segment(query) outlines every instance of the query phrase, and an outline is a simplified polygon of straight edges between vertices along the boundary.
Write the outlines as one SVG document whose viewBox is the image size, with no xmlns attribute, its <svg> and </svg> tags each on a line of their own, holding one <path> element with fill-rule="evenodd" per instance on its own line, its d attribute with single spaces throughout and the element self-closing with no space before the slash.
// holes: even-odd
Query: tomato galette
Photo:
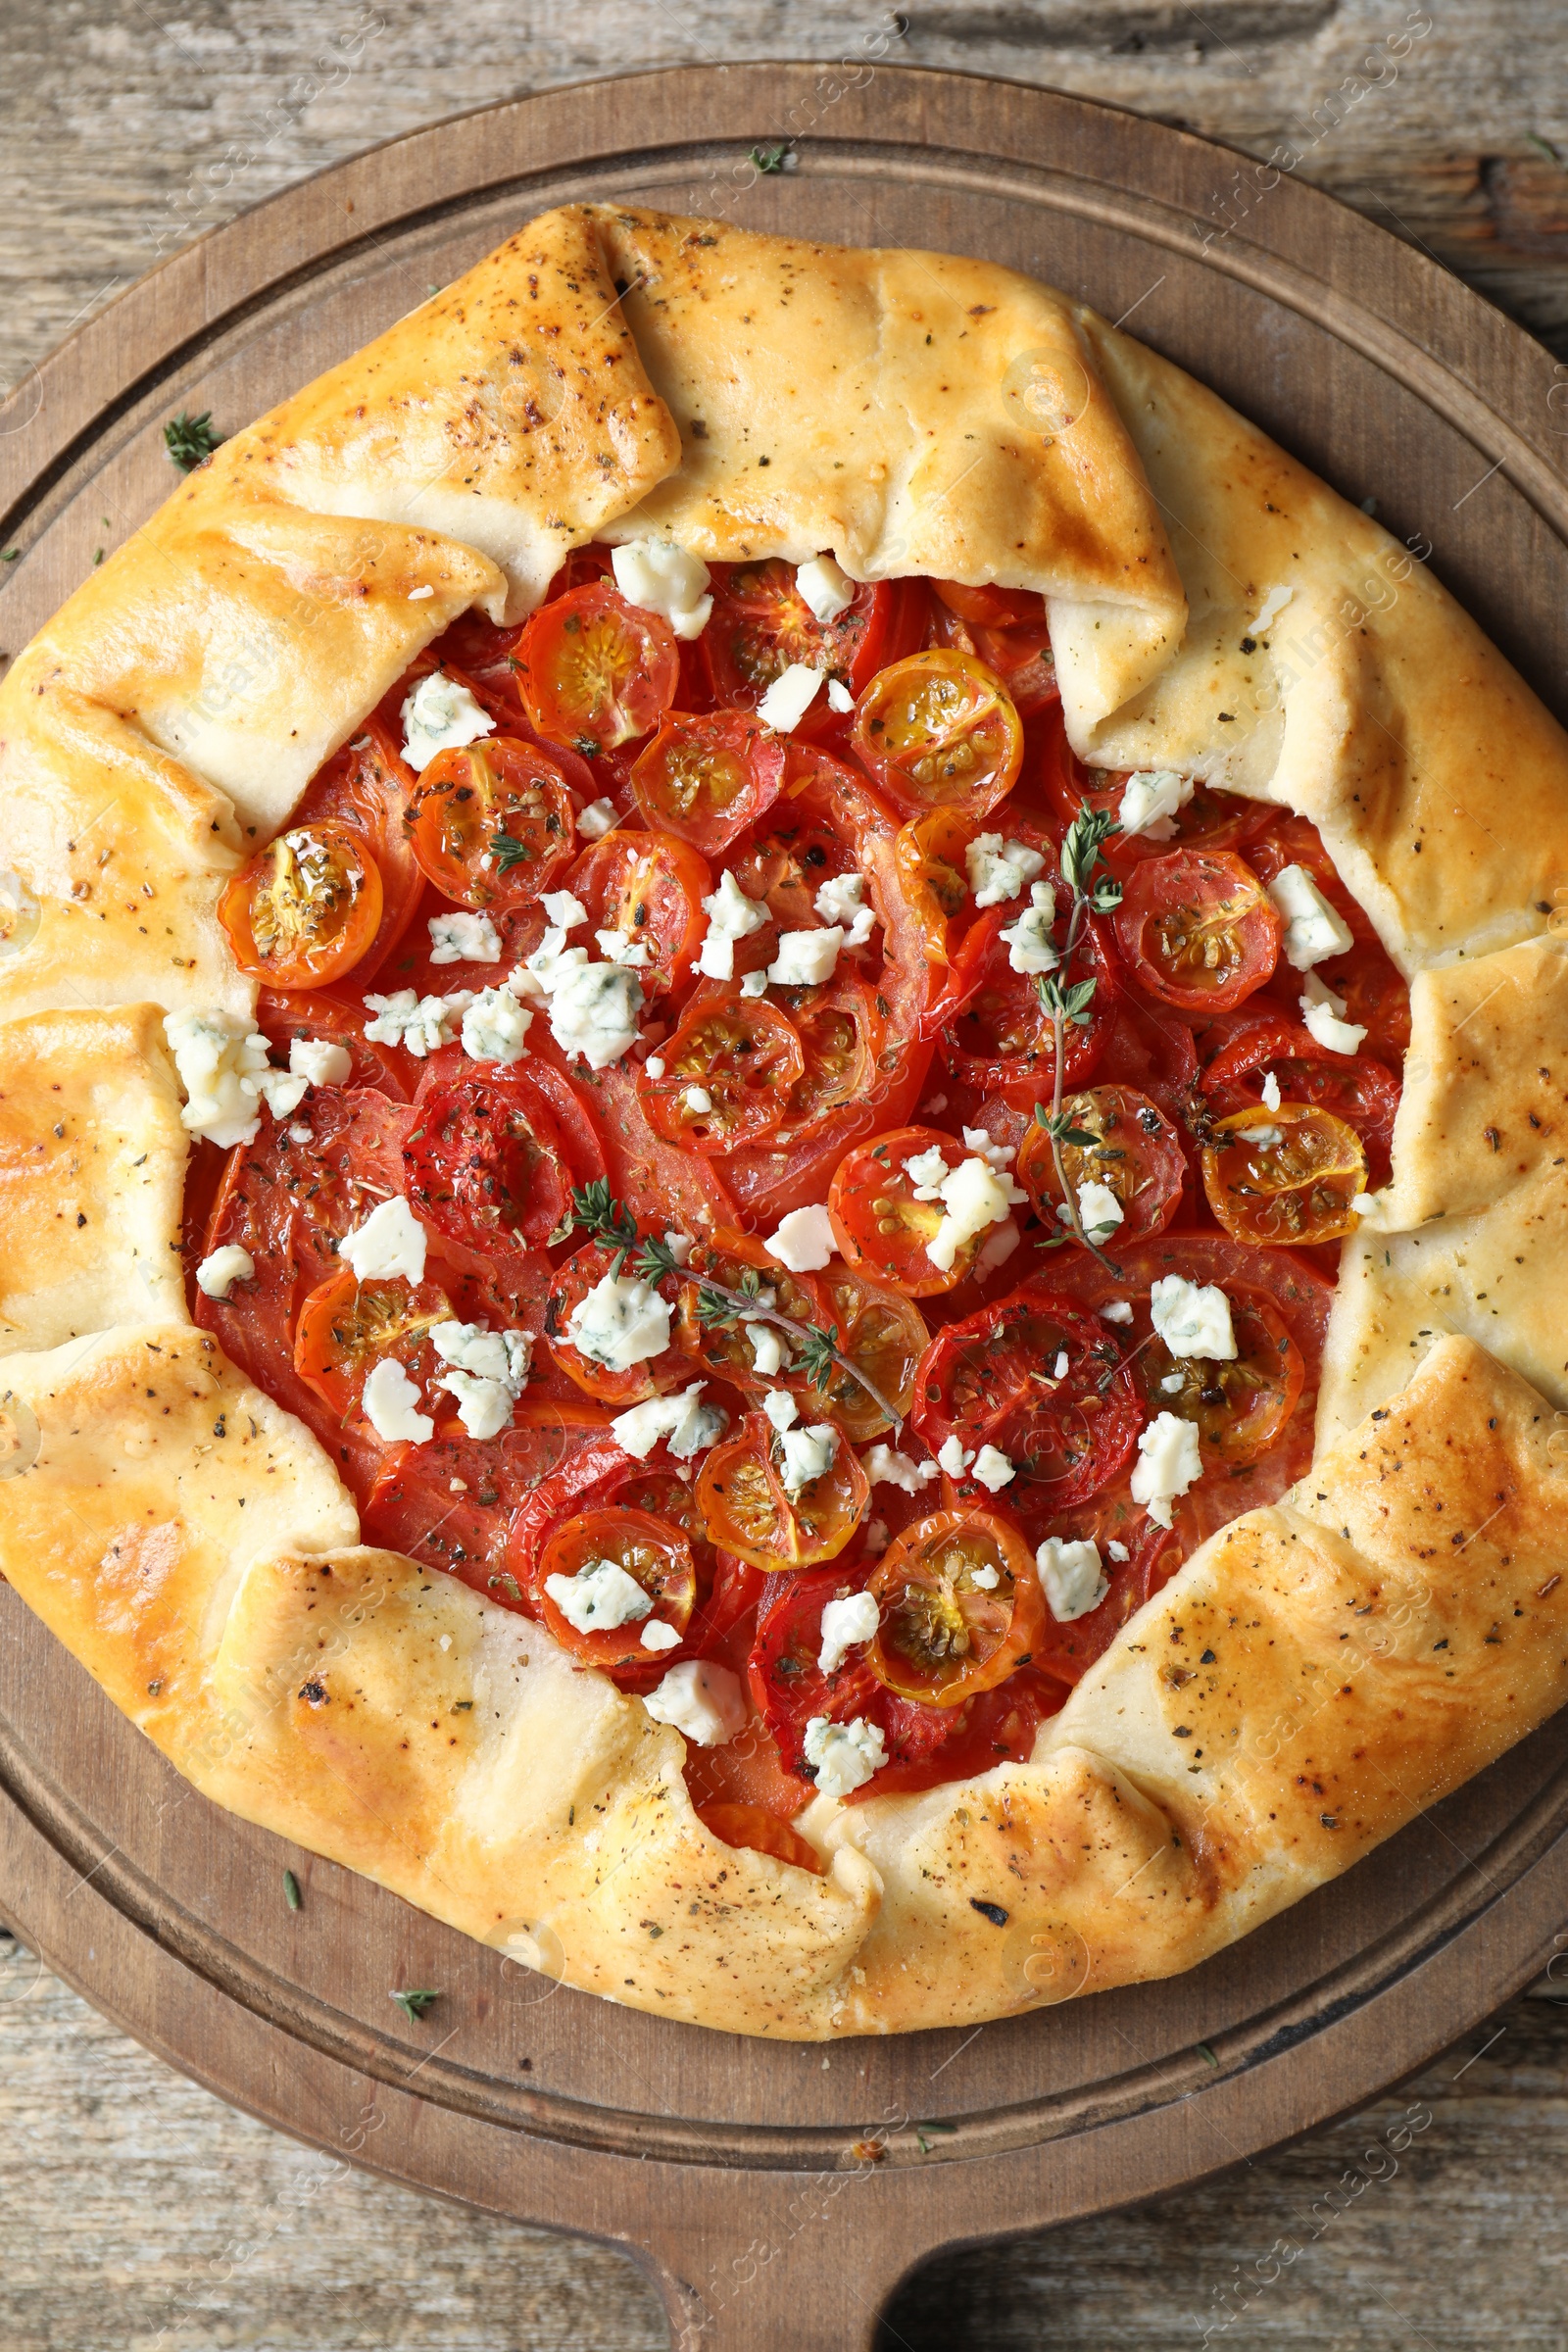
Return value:
<svg viewBox="0 0 1568 2352">
<path fill-rule="evenodd" d="M 0 1307 L 6 1323 L 0 1560 L 12 1585 L 177 1767 L 216 1801 L 615 2000 L 729 2030 L 803 2037 L 956 2025 L 1190 1966 L 1341 1870 L 1541 1722 L 1566 1693 L 1560 1441 L 1568 1018 L 1553 896 L 1568 868 L 1568 748 L 1552 720 L 1409 553 L 1177 369 L 1042 286 L 971 260 L 813 247 L 591 205 L 551 213 L 334 372 L 221 445 L 18 659 L 0 690 Z"/>
</svg>

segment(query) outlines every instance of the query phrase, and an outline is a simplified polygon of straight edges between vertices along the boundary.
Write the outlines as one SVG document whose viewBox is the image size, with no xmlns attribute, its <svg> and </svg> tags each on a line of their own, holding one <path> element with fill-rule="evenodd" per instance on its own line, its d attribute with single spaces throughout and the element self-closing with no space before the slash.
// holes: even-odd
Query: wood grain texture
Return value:
<svg viewBox="0 0 1568 2352">
<path fill-rule="evenodd" d="M 40 2168 L 30 2110 L 12 2141 L 25 2194 L 7 2205 L 23 2226 L 8 2230 L 0 2314 L 5 2342 L 74 2347 L 156 2341 L 200 2347 L 238 2343 L 319 2348 L 367 2344 L 655 2343 L 663 2339 L 658 2309 L 625 2265 L 590 2246 L 569 2247 L 508 2224 L 431 2206 L 345 2170 L 317 2190 L 324 2160 L 293 2148 L 157 2070 L 176 2113 L 218 2117 L 243 2152 L 212 2187 L 174 2146 L 157 2182 L 117 2160 L 120 2143 L 71 2151 L 70 2186 L 60 2186 L 59 2151 L 72 2148 L 69 2125 L 53 2141 L 54 2161 Z M 1378 2343 L 1412 2326 L 1433 2342 L 1470 2342 L 1484 2329 L 1497 2341 L 1551 2342 L 1561 2337 L 1553 2267 L 1564 2256 L 1550 2208 L 1550 2124 L 1523 2102 L 1504 2111 L 1525 2121 L 1491 2139 L 1428 2127 L 1386 2186 L 1366 2186 L 1323 2231 L 1228 2335 L 1230 2342 Z M 893 2314 L 899 2339 L 911 2343 L 1169 2343 L 1200 2332 L 1235 2264 L 1253 2265 L 1344 2169 L 1355 2139 L 1380 2147 L 1361 2132 L 1329 2134 L 1127 2222 L 1082 2222 L 1054 2237 L 963 2258 L 923 2277 Z M 27 109 L 53 107 L 52 130 L 75 121 L 81 184 L 134 206 L 139 168 L 102 140 L 119 110 L 124 146 L 166 152 L 172 125 L 199 133 L 133 223 L 140 237 L 170 192 L 188 185 L 192 155 L 218 154 L 268 74 L 305 73 L 329 36 L 369 19 L 264 8 L 190 10 L 164 35 L 137 10 L 81 10 L 47 22 L 52 81 L 24 55 Z M 496 59 L 541 58 L 531 85 L 721 47 L 727 55 L 843 50 L 846 25 L 875 24 L 873 12 L 841 11 L 825 43 L 816 28 L 760 10 L 578 10 L 576 40 L 517 14 L 462 10 L 379 15 L 384 28 L 366 34 L 362 74 L 326 96 L 343 109 L 340 146 L 308 153 L 311 164 L 426 119 L 502 94 Z M 971 20 L 993 39 L 989 51 L 957 38 L 956 16 L 911 22 L 907 52 L 923 62 L 975 65 L 1121 97 L 1167 117 L 1180 111 L 1172 93 L 1200 70 L 1180 48 L 1192 12 L 1022 10 Z M 1227 61 L 1251 59 L 1251 76 L 1225 63 L 1238 96 L 1257 108 L 1254 132 L 1186 115 L 1267 153 L 1284 107 L 1304 100 L 1303 53 L 1323 75 L 1342 71 L 1337 43 L 1353 12 L 1203 10 L 1202 24 L 1221 28 Z M 1528 69 L 1523 12 L 1509 12 L 1515 47 L 1480 41 L 1473 21 L 1446 84 L 1457 106 L 1464 63 L 1466 107 L 1501 59 L 1540 122 L 1544 77 Z M 151 2079 L 156 2065 L 92 2019 L 78 2079 L 85 2099 L 132 2054 L 126 2082 Z M 236 204 L 248 204 L 299 169 L 285 166 L 267 181 L 288 142 L 263 110 L 252 132 L 259 160 L 243 167 Z M 174 2333 L 183 2307 L 170 2304 L 206 2266 L 233 2265 L 232 2277 L 212 2279 L 225 2299 Z M 1495 2051 L 1452 2086 L 1441 2117 L 1466 2114 Z M 1353 42 L 1401 24 L 1401 12 L 1353 15 Z M 40 148 L 19 201 L 61 184 Z M 1131 60 L 1106 61 L 1105 25 L 1146 44 Z M 150 2301 L 128 2301 L 139 2264 L 163 2264 Z M 39 1993 L 14 2010 L 23 2020 L 69 1996 Z M 1390 105 L 1417 70 L 1413 62 L 1396 83 L 1363 103 Z M 1524 2147 L 1538 2134 L 1539 2185 L 1532 2199 Z M 94 42 L 105 34 L 121 38 L 120 55 L 95 62 Z M 71 227 L 59 241 L 74 260 L 93 247 Z M 1506 2253 L 1516 2229 L 1532 2238 L 1531 2262 Z M 290 139 L 323 100 L 307 101 L 283 128 Z M 1121 70 L 1151 76 L 1137 93 L 1114 84 Z M 1417 54 L 1421 66 L 1444 55 L 1436 29 Z M 276 2216 L 293 2202 L 302 2218 L 286 2239 Z M 491 52 L 476 71 L 475 25 L 489 31 Z M 1494 2172 L 1490 2208 L 1474 2186 L 1483 2165 Z M 142 2148 L 157 2148 L 166 2132 L 141 2121 Z M 1381 2103 L 1367 2130 L 1403 2111 L 1398 2101 Z M 1560 2084 L 1562 2045 L 1554 2044 L 1544 2065 Z M 1425 2150 L 1450 2149 L 1443 2167 L 1427 2168 Z M 7 2083 L 17 2081 L 14 2034 L 7 2047 Z M 1054 50 L 1036 38 L 1043 24 L 1065 47 Z M 8 203 L 6 235 L 15 235 L 18 204 Z M 1510 2090 L 1530 2081 L 1529 2067 L 1507 2078 Z M 129 240 L 100 249 L 117 264 Z M 1266 64 L 1274 96 L 1256 88 Z M 689 45 L 665 48 L 672 26 Z M 163 87 L 147 62 L 162 57 Z M 210 124 L 218 149 L 200 144 Z M 31 18 L 12 10 L 24 34 Z M 1457 12 L 1440 29 L 1450 40 Z"/>
</svg>

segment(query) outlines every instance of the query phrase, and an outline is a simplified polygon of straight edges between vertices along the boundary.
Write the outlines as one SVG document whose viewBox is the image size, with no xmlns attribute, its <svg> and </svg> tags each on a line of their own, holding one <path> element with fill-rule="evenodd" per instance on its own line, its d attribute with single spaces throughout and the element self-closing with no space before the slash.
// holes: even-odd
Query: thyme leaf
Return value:
<svg viewBox="0 0 1568 2352">
<path fill-rule="evenodd" d="M 180 471 L 187 473 L 211 456 L 225 438 L 213 427 L 211 411 L 192 416 L 181 410 L 164 426 L 164 438 L 169 458 Z"/>
<path fill-rule="evenodd" d="M 436 1990 L 425 1988 L 393 1990 L 388 1994 L 404 2011 L 411 2023 L 417 2022 L 440 1996 Z"/>
</svg>

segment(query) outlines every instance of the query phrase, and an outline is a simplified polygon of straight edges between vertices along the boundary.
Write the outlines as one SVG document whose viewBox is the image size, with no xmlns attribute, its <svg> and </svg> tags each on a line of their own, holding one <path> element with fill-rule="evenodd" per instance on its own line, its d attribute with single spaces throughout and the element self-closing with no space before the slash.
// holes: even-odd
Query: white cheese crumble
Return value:
<svg viewBox="0 0 1568 2352">
<path fill-rule="evenodd" d="M 402 1197 L 394 1197 L 380 1202 L 361 1226 L 347 1234 L 338 1245 L 339 1261 L 348 1265 L 359 1282 L 402 1277 L 416 1285 L 424 1277 L 427 1242 L 425 1231 Z"/>
<path fill-rule="evenodd" d="M 1143 1431 L 1139 1440 L 1139 1458 L 1133 1468 L 1130 1485 L 1131 1499 L 1147 1508 L 1152 1519 L 1167 1529 L 1172 1525 L 1171 1503 L 1191 1487 L 1202 1472 L 1198 1431 L 1192 1423 L 1168 1411 L 1162 1411 Z"/>
<path fill-rule="evenodd" d="M 489 915 L 462 910 L 451 910 L 429 917 L 427 925 L 431 943 L 430 961 L 433 966 L 461 962 L 493 962 L 500 959 L 501 942 Z"/>
<path fill-rule="evenodd" d="M 929 1201 L 941 1198 L 941 1187 L 950 1173 L 944 1150 L 939 1146 L 931 1146 L 921 1152 L 912 1155 L 903 1163 L 904 1172 L 911 1179 L 912 1196 L 916 1200 Z"/>
<path fill-rule="evenodd" d="M 741 890 L 731 871 L 722 872 L 716 889 L 701 902 L 710 920 L 698 960 L 698 969 L 707 976 L 727 981 L 734 976 L 734 944 L 754 933 L 768 919 L 768 909 L 764 903 L 753 901 Z"/>
<path fill-rule="evenodd" d="M 1303 1023 L 1316 1042 L 1329 1051 L 1350 1056 L 1357 1052 L 1367 1033 L 1365 1025 L 1350 1023 L 1344 1018 L 1347 1008 L 1346 1002 L 1325 986 L 1312 971 L 1305 974 L 1305 989 L 1300 1001 Z"/>
<path fill-rule="evenodd" d="M 682 1637 L 676 1628 L 660 1619 L 651 1617 L 643 1625 L 640 1639 L 641 1646 L 651 1652 L 663 1652 L 679 1646 Z"/>
<path fill-rule="evenodd" d="M 924 1245 L 929 1261 L 941 1271 L 952 1271 L 959 1250 L 971 1239 L 1006 1219 L 1009 1209 L 1028 1198 L 1004 1172 L 993 1169 L 984 1158 L 970 1156 L 946 1177 L 938 1189 L 945 1212 L 934 1236 Z"/>
<path fill-rule="evenodd" d="M 1022 1235 L 1016 1222 L 1010 1215 L 1004 1223 L 994 1228 L 975 1258 L 973 1272 L 978 1277 L 986 1276 L 1007 1261 L 1021 1244 Z"/>
<path fill-rule="evenodd" d="M 1054 890 L 1050 883 L 1036 882 L 1031 887 L 1031 905 L 1011 927 L 1003 929 L 999 936 L 1008 947 L 1008 963 L 1013 972 L 1032 976 L 1054 971 L 1060 960 L 1052 937 L 1055 916 Z"/>
<path fill-rule="evenodd" d="M 887 1760 L 883 1730 L 860 1717 L 840 1725 L 822 1716 L 808 1719 L 803 1742 L 806 1761 L 821 1793 L 841 1798 L 867 1783 Z"/>
<path fill-rule="evenodd" d="M 673 1727 L 695 1745 L 719 1746 L 731 1740 L 747 1722 L 750 1709 L 738 1677 L 720 1664 L 689 1659 L 671 1668 L 643 1703 L 651 1719 Z"/>
<path fill-rule="evenodd" d="M 798 1501 L 807 1487 L 831 1471 L 838 1453 L 839 1434 L 832 1425 L 824 1424 L 802 1428 L 792 1427 L 779 1432 L 781 1461 L 781 1484 L 790 1502 Z"/>
<path fill-rule="evenodd" d="M 644 1006 L 644 995 L 636 974 L 615 963 L 589 964 L 580 950 L 572 951 L 554 965 L 547 993 L 550 1028 L 557 1044 L 570 1056 L 583 1059 L 591 1069 L 601 1069 L 619 1061 L 637 1039 L 637 1020 Z"/>
<path fill-rule="evenodd" d="M 964 1126 L 961 1131 L 963 1142 L 968 1152 L 984 1159 L 994 1170 L 1001 1171 L 1006 1168 L 1016 1157 L 1016 1146 L 1004 1144 L 994 1139 L 988 1130 Z"/>
<path fill-rule="evenodd" d="M 799 1418 L 799 1407 L 796 1399 L 788 1391 L 772 1390 L 765 1394 L 762 1400 L 762 1410 L 776 1431 L 781 1434 L 788 1431 Z"/>
<path fill-rule="evenodd" d="M 1263 1105 L 1271 1110 L 1277 1110 L 1281 1106 L 1282 1097 L 1280 1080 L 1275 1072 L 1269 1071 L 1263 1079 L 1261 1090 L 1261 1101 Z"/>
<path fill-rule="evenodd" d="M 458 1402 L 460 1420 L 467 1436 L 482 1442 L 495 1437 L 511 1423 L 514 1406 L 526 1383 L 532 1350 L 531 1335 L 523 1331 L 491 1331 L 482 1326 L 454 1321 L 431 1326 L 430 1341 L 448 1370 L 435 1378 L 433 1385 L 451 1394 Z"/>
<path fill-rule="evenodd" d="M 662 1439 L 674 1458 L 685 1460 L 714 1445 L 727 1426 L 727 1415 L 719 1408 L 700 1402 L 706 1383 L 695 1383 L 680 1394 L 652 1397 L 616 1416 L 610 1425 L 620 1447 L 635 1459 L 645 1460 Z"/>
<path fill-rule="evenodd" d="M 1098 1546 L 1093 1540 L 1073 1541 L 1052 1537 L 1045 1540 L 1037 1549 L 1036 1560 L 1051 1614 L 1057 1623 L 1069 1623 L 1089 1613 L 1102 1601 L 1108 1590 Z"/>
<path fill-rule="evenodd" d="M 1133 1319 L 1133 1308 L 1131 1302 L 1123 1300 L 1111 1300 L 1101 1306 L 1098 1311 L 1100 1318 L 1112 1325 L 1129 1325 Z"/>
<path fill-rule="evenodd" d="M 764 1377 L 773 1377 L 784 1367 L 787 1356 L 782 1335 L 770 1326 L 747 1320 L 745 1328 L 753 1354 L 755 1372 Z"/>
<path fill-rule="evenodd" d="M 1077 1201 L 1080 1220 L 1087 1235 L 1096 1242 L 1115 1230 L 1124 1220 L 1124 1211 L 1114 1192 L 1102 1182 L 1085 1181 L 1077 1187 Z"/>
<path fill-rule="evenodd" d="M 709 568 L 701 559 L 669 541 L 651 536 L 615 547 L 612 552 L 612 565 L 617 589 L 629 605 L 658 613 L 668 622 L 676 637 L 690 642 L 700 636 L 712 611 Z"/>
<path fill-rule="evenodd" d="M 688 1264 L 695 1245 L 695 1237 L 675 1231 L 668 1231 L 663 1236 L 664 1244 L 677 1266 L 684 1267 Z"/>
<path fill-rule="evenodd" d="M 251 1254 L 236 1243 L 222 1246 L 204 1257 L 197 1269 L 196 1279 L 199 1288 L 206 1297 L 220 1300 L 226 1299 L 234 1283 L 251 1279 L 255 1272 L 255 1263 Z"/>
<path fill-rule="evenodd" d="M 565 1336 L 580 1353 L 616 1371 L 626 1371 L 662 1353 L 669 1344 L 670 1308 L 657 1291 L 634 1277 L 607 1274 L 573 1309 L 565 1328 Z"/>
<path fill-rule="evenodd" d="M 822 671 L 803 663 L 791 663 L 768 685 L 758 706 L 758 714 L 763 723 L 779 733 L 790 733 L 798 726 L 823 684 Z"/>
<path fill-rule="evenodd" d="M 1011 1459 L 994 1446 L 987 1444 L 980 1448 L 971 1466 L 970 1476 L 994 1494 L 1012 1482 L 1016 1473 Z"/>
<path fill-rule="evenodd" d="M 871 1486 L 887 1483 L 911 1495 L 917 1494 L 923 1486 L 938 1477 L 937 1464 L 929 1462 L 919 1463 L 883 1443 L 872 1446 L 862 1458 L 862 1465 Z"/>
<path fill-rule="evenodd" d="M 662 1057 L 656 1054 L 648 1054 L 644 1065 L 650 1078 L 657 1080 L 664 1075 L 665 1063 Z"/>
<path fill-rule="evenodd" d="M 983 833 L 967 846 L 965 858 L 968 882 L 978 910 L 1013 900 L 1044 871 L 1045 859 L 1041 854 L 1017 842 L 1006 841 L 1001 833 Z"/>
<path fill-rule="evenodd" d="M 604 1559 L 592 1562 L 570 1577 L 558 1573 L 545 1578 L 544 1590 L 567 1622 L 580 1634 L 614 1630 L 647 1617 L 655 1604 L 643 1586 L 616 1562 Z"/>
<path fill-rule="evenodd" d="M 1113 1540 L 1108 1543 L 1106 1547 L 1108 1555 L 1112 1561 L 1121 1564 L 1127 1563 L 1131 1556 L 1129 1547 L 1121 1543 Z"/>
<path fill-rule="evenodd" d="M 1274 619 L 1294 598 L 1296 591 L 1293 585 L 1279 584 L 1269 590 L 1256 615 L 1250 625 L 1247 633 L 1254 638 L 1262 636 Z"/>
<path fill-rule="evenodd" d="M 1166 768 L 1130 774 L 1119 805 L 1118 819 L 1122 833 L 1159 841 L 1171 840 L 1175 832 L 1174 816 L 1193 797 L 1197 780 Z"/>
<path fill-rule="evenodd" d="M 525 1039 L 534 1017 L 532 1011 L 522 1006 L 508 985 L 481 991 L 463 1014 L 461 1036 L 464 1052 L 474 1060 L 511 1065 L 522 1057 L 525 1050 Z"/>
<path fill-rule="evenodd" d="M 434 1421 L 416 1409 L 420 1392 L 396 1358 L 388 1356 L 375 1364 L 365 1382 L 362 1396 L 362 1409 L 378 1437 L 387 1443 L 426 1444 L 434 1435 Z"/>
<path fill-rule="evenodd" d="M 684 1109 L 694 1117 L 706 1116 L 712 1111 L 712 1100 L 708 1090 L 696 1085 L 690 1085 L 684 1091 L 681 1099 Z"/>
<path fill-rule="evenodd" d="M 270 1072 L 267 1042 L 248 1017 L 212 1009 L 166 1014 L 163 1027 L 187 1100 L 180 1116 L 187 1131 L 226 1149 L 253 1141 L 260 1127 L 259 1100 L 264 1077 L 284 1075 Z"/>
<path fill-rule="evenodd" d="M 789 931 L 780 934 L 775 960 L 767 967 L 766 978 L 772 985 L 797 987 L 820 985 L 832 977 L 845 935 L 841 926 L 831 925 L 819 929 Z"/>
<path fill-rule="evenodd" d="M 344 1085 L 353 1073 L 353 1056 L 348 1049 L 332 1041 L 296 1037 L 290 1041 L 289 1065 L 291 1073 L 304 1077 L 309 1085 Z"/>
<path fill-rule="evenodd" d="M 854 698 L 847 685 L 835 677 L 830 677 L 827 686 L 827 700 L 831 709 L 842 715 L 854 710 Z"/>
<path fill-rule="evenodd" d="M 539 903 L 550 924 L 565 932 L 588 922 L 587 911 L 575 895 L 565 890 L 543 893 Z"/>
<path fill-rule="evenodd" d="M 1238 1353 L 1229 1299 L 1219 1286 L 1200 1286 L 1175 1274 L 1156 1279 L 1151 1287 L 1150 1303 L 1153 1328 L 1172 1355 L 1180 1358 L 1234 1359 Z"/>
<path fill-rule="evenodd" d="M 609 960 L 633 969 L 644 969 L 650 960 L 650 951 L 648 946 L 615 929 L 602 929 L 595 932 L 595 939 L 602 955 Z"/>
<path fill-rule="evenodd" d="M 812 908 L 825 924 L 836 924 L 844 929 L 844 945 L 853 949 L 866 944 L 878 919 L 873 909 L 864 904 L 865 876 L 858 871 L 829 877 L 815 892 Z"/>
<path fill-rule="evenodd" d="M 401 715 L 404 734 L 404 756 L 416 772 L 422 772 L 440 752 L 465 746 L 494 731 L 496 722 L 480 706 L 467 688 L 437 669 L 422 678 L 403 703 Z"/>
<path fill-rule="evenodd" d="M 946 1439 L 938 1452 L 937 1459 L 941 1468 L 949 1477 L 956 1479 L 962 1476 L 975 1456 L 965 1447 L 956 1433 Z"/>
<path fill-rule="evenodd" d="M 1268 897 L 1287 925 L 1282 947 L 1288 962 L 1301 972 L 1321 961 L 1348 953 L 1353 944 L 1353 934 L 1346 921 L 1326 898 L 1309 870 L 1298 863 L 1284 867 L 1267 886 Z"/>
<path fill-rule="evenodd" d="M 819 1671 L 825 1676 L 837 1672 L 851 1648 L 859 1646 L 874 1639 L 879 1627 L 880 1611 L 876 1599 L 870 1592 L 863 1591 L 829 1600 L 823 1609 L 820 1621 L 821 1643 L 817 1661 Z"/>
<path fill-rule="evenodd" d="M 458 991 L 446 996 L 431 995 L 422 998 L 411 987 L 385 996 L 369 994 L 363 999 L 366 1009 L 375 1016 L 366 1026 L 367 1041 L 402 1047 L 416 1058 L 423 1058 L 445 1045 L 475 999 L 472 991 Z"/>
<path fill-rule="evenodd" d="M 608 797 L 602 797 L 583 808 L 576 817 L 576 830 L 579 837 L 591 843 L 599 841 L 618 824 L 619 819 L 613 804 Z"/>
<path fill-rule="evenodd" d="M 842 615 L 854 601 L 857 585 L 843 570 L 831 554 L 822 554 L 798 566 L 796 572 L 796 587 L 819 624 L 827 625 Z"/>
<path fill-rule="evenodd" d="M 783 1218 L 773 1235 L 762 1243 L 766 1252 L 789 1271 L 796 1274 L 824 1270 L 837 1250 L 829 1210 L 825 1205 L 810 1205 L 794 1210 Z"/>
<path fill-rule="evenodd" d="M 757 969 L 742 975 L 739 985 L 741 995 L 746 998 L 760 998 L 764 995 L 768 983 L 766 970 Z"/>
</svg>

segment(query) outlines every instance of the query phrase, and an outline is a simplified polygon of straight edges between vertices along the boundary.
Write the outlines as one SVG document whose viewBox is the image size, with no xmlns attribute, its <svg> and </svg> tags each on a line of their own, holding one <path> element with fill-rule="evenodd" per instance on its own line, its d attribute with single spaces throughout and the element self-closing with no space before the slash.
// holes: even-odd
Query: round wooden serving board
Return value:
<svg viewBox="0 0 1568 2352">
<path fill-rule="evenodd" d="M 227 2099 L 332 2153 L 502 2213 L 621 2242 L 660 2281 L 679 2344 L 864 2345 L 892 2281 L 936 2247 L 1063 2221 L 1188 2182 L 1363 2100 L 1465 2031 L 1539 1969 L 1568 1909 L 1568 1723 L 1559 1720 L 1341 1881 L 1193 1975 L 960 2032 L 818 2047 L 763 2044 L 673 2026 L 574 1993 L 438 1926 L 376 1887 L 218 1811 L 186 1788 L 7 1592 L 0 1592 L 0 1886 L 15 1929 L 104 2012 Z M 543 207 L 617 196 L 849 244 L 911 244 L 998 258 L 1083 298 L 1196 372 L 1424 555 L 1549 702 L 1568 672 L 1568 396 L 1547 354 L 1421 255 L 1309 189 L 1200 140 L 1074 98 L 857 58 L 845 66 L 683 70 L 551 92 L 404 139 L 277 198 L 172 261 L 68 342 L 0 411 L 0 546 L 24 548 L 0 588 L 0 643 L 13 654 L 172 486 L 159 428 L 180 407 L 234 429 L 387 326 Z M 410 2024 L 387 1994 L 407 1985 L 439 1988 L 428 2015 Z M 759 174 L 748 154 L 794 138 L 790 169 Z M 1041 1996 L 1041 1955 L 1018 1953 L 1020 1999 Z M 304 1889 L 297 1913 L 284 1903 L 285 1866 Z"/>
</svg>

